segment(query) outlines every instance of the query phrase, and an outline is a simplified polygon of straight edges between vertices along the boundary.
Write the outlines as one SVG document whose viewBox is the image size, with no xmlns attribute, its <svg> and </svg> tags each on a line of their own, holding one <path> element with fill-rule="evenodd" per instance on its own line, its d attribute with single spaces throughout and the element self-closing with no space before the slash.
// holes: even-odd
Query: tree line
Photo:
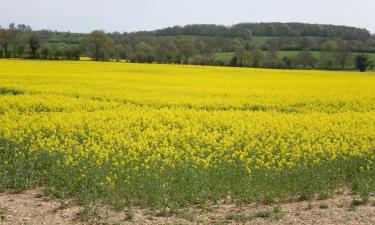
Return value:
<svg viewBox="0 0 375 225">
<path fill-rule="evenodd" d="M 19 58 L 36 59 L 67 60 L 79 60 L 81 52 L 80 47 L 65 46 L 63 47 L 49 47 L 44 45 L 44 41 L 46 37 L 46 30 L 37 31 L 33 31 L 30 26 L 22 24 L 16 25 L 12 23 L 6 28 L 0 28 L 0 58 Z"/>
<path fill-rule="evenodd" d="M 354 53 L 351 40 L 337 39 L 329 39 L 322 43 L 320 47 L 319 56 L 312 54 L 313 46 L 310 41 L 305 41 L 303 50 L 299 52 L 296 56 L 289 56 L 279 57 L 280 46 L 277 40 L 270 39 L 267 43 L 266 54 L 261 45 L 249 39 L 237 38 L 232 40 L 231 49 L 234 53 L 233 57 L 229 60 L 218 59 L 213 55 L 217 50 L 215 46 L 217 39 L 191 38 L 178 37 L 160 38 L 154 38 L 147 35 L 142 36 L 131 34 L 107 34 L 102 31 L 93 31 L 82 40 L 82 46 L 86 53 L 92 58 L 96 60 L 116 59 L 117 60 L 125 59 L 131 62 L 142 63 L 155 63 L 208 65 L 242 67 L 267 68 L 302 69 L 309 69 L 342 70 L 352 68 L 357 68 L 363 71 L 369 67 L 373 68 L 372 62 L 368 54 L 362 53 Z"/>
<path fill-rule="evenodd" d="M 156 35 L 165 36 L 192 35 L 207 36 L 217 36 L 240 37 L 246 38 L 251 35 L 258 36 L 267 36 L 290 37 L 304 36 L 319 37 L 337 37 L 350 40 L 364 40 L 370 38 L 371 34 L 368 30 L 360 28 L 345 26 L 314 24 L 300 23 L 242 23 L 231 26 L 227 26 L 210 24 L 196 24 L 184 26 L 175 26 L 150 32 Z"/>
<path fill-rule="evenodd" d="M 334 41 L 332 40 L 324 43 L 320 52 L 319 51 L 317 56 L 312 53 L 309 47 L 304 48 L 303 51 L 299 51 L 297 55 L 293 56 L 289 56 L 279 57 L 279 50 L 277 45 L 271 46 L 270 47 L 266 54 L 265 54 L 258 45 L 248 46 L 238 41 L 234 56 L 231 58 L 230 65 L 232 66 L 247 67 L 252 67 L 257 68 L 261 67 L 266 68 L 300 69 L 313 69 L 336 70 L 340 69 L 342 70 L 355 67 L 361 71 L 365 71 L 369 67 L 373 67 L 372 61 L 368 54 L 360 53 L 353 53 L 351 45 L 346 40 L 338 40 Z"/>
<path fill-rule="evenodd" d="M 246 35 L 235 37 L 228 37 L 222 29 L 222 35 L 217 31 L 221 26 L 202 25 L 183 27 L 190 31 L 186 33 L 163 32 L 159 30 L 152 32 L 121 33 L 117 32 L 109 33 L 99 30 L 77 37 L 69 33 L 64 34 L 65 45 L 58 47 L 48 46 L 44 42 L 56 42 L 52 37 L 55 32 L 45 30 L 34 31 L 28 26 L 11 24 L 6 28 L 0 29 L 0 57 L 61 60 L 79 60 L 81 56 L 88 56 L 95 60 L 124 60 L 137 63 L 152 63 L 185 64 L 267 68 L 306 69 L 334 69 L 365 68 L 373 68 L 369 55 L 363 53 L 375 52 L 375 39 L 369 36 L 362 35 L 362 29 L 339 26 L 325 25 L 269 23 L 271 24 L 239 24 L 229 28 L 243 31 Z M 324 31 L 323 37 L 311 37 L 302 36 L 276 37 L 268 38 L 261 42 L 251 35 L 258 29 L 249 30 L 254 26 L 259 26 L 264 28 L 268 25 L 278 29 L 283 25 L 293 28 L 298 33 L 305 26 L 304 34 L 313 35 L 311 30 L 315 30 L 317 35 Z M 220 59 L 214 55 L 219 52 L 234 52 L 233 56 L 229 59 Z M 298 55 L 280 57 L 280 51 L 298 51 Z M 352 30 L 356 34 L 350 38 L 343 35 Z M 338 35 L 339 37 L 329 37 L 329 35 Z M 320 54 L 312 54 L 318 50 Z M 176 36 L 168 36 L 172 34 L 179 34 Z M 357 40 L 351 39 L 356 35 Z"/>
</svg>

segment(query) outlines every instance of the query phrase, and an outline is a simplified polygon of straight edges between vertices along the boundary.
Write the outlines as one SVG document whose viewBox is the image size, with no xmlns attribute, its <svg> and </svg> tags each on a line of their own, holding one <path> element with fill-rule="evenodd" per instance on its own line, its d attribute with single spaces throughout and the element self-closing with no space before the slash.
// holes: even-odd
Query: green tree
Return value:
<svg viewBox="0 0 375 225">
<path fill-rule="evenodd" d="M 322 44 L 322 51 L 320 57 L 320 62 L 321 68 L 325 69 L 329 69 L 333 67 L 334 65 L 334 54 L 337 48 L 336 42 L 332 40 L 331 40 Z"/>
<path fill-rule="evenodd" d="M 334 56 L 336 63 L 340 65 L 342 70 L 343 69 L 346 68 L 345 67 L 351 59 L 352 57 L 352 51 L 350 45 L 346 42 L 342 41 L 338 43 L 336 52 L 335 52 Z"/>
<path fill-rule="evenodd" d="M 238 58 L 235 54 L 232 58 L 231 56 L 230 65 L 230 66 L 234 67 L 238 66 Z"/>
<path fill-rule="evenodd" d="M 188 39 L 183 39 L 179 41 L 177 46 L 181 53 L 184 57 L 184 63 L 187 64 L 189 63 L 189 58 L 194 55 L 195 50 L 194 47 L 194 42 L 192 40 Z"/>
<path fill-rule="evenodd" d="M 19 48 L 22 44 L 24 32 L 22 29 L 19 29 L 22 27 L 18 26 L 16 27 L 14 23 L 12 23 L 9 25 L 9 29 L 10 43 L 12 47 L 13 53 L 13 57 L 17 57 L 17 53 Z"/>
<path fill-rule="evenodd" d="M 166 40 L 162 40 L 157 47 L 156 51 L 157 53 L 157 61 L 160 63 L 166 63 L 170 64 L 174 62 L 176 58 L 179 53 L 179 49 L 176 46 L 176 45 L 174 41 Z"/>
<path fill-rule="evenodd" d="M 4 52 L 4 56 L 5 58 L 9 57 L 9 48 L 11 41 L 9 33 L 9 31 L 5 29 L 0 29 L 0 46 L 3 48 Z"/>
<path fill-rule="evenodd" d="M 303 51 L 298 53 L 298 54 L 296 58 L 296 62 L 298 65 L 302 65 L 303 69 L 306 69 L 308 67 L 314 68 L 317 62 L 317 60 L 308 49 L 306 49 Z"/>
<path fill-rule="evenodd" d="M 95 30 L 81 40 L 81 44 L 82 48 L 86 51 L 88 55 L 96 61 L 100 60 L 104 60 L 106 56 L 106 52 L 107 47 L 111 45 L 112 41 L 105 33 L 104 31 L 96 30 Z"/>
<path fill-rule="evenodd" d="M 284 64 L 287 69 L 292 69 L 293 67 L 293 62 L 292 58 L 288 57 L 289 56 L 284 56 L 282 59 L 282 60 Z"/>
<path fill-rule="evenodd" d="M 265 60 L 264 67 L 269 68 L 280 68 L 282 64 L 282 62 L 279 57 L 278 54 L 278 50 L 276 48 L 272 48 L 271 50 L 267 52 L 267 56 Z"/>
<path fill-rule="evenodd" d="M 194 47 L 196 53 L 203 55 L 211 55 L 213 51 L 213 48 L 211 43 L 205 39 L 200 38 L 195 42 L 195 46 Z"/>
<path fill-rule="evenodd" d="M 63 59 L 63 49 L 61 48 L 56 48 L 58 49 L 54 49 L 52 53 L 53 57 L 54 60 L 58 60 Z"/>
<path fill-rule="evenodd" d="M 122 45 L 118 43 L 117 44 L 111 45 L 108 49 L 108 55 L 111 59 L 115 59 L 116 61 L 120 61 L 120 60 L 125 49 L 124 49 L 123 45 Z"/>
<path fill-rule="evenodd" d="M 141 63 L 153 63 L 155 59 L 155 48 L 145 42 L 141 42 L 135 46 L 135 53 L 133 56 L 133 61 Z"/>
<path fill-rule="evenodd" d="M 45 47 L 43 49 L 42 47 L 41 54 L 41 58 L 44 59 L 48 59 L 50 51 L 49 48 Z"/>
<path fill-rule="evenodd" d="M 355 60 L 356 68 L 361 72 L 365 72 L 368 66 L 369 67 L 372 63 L 372 61 L 370 59 L 368 54 L 358 54 L 357 56 L 356 54 Z"/>
<path fill-rule="evenodd" d="M 35 59 L 36 57 L 37 50 L 40 48 L 41 43 L 39 35 L 36 33 L 31 33 L 31 34 L 28 39 L 29 47 L 31 51 L 31 58 Z"/>
<path fill-rule="evenodd" d="M 264 57 L 264 53 L 263 52 L 259 46 L 256 46 L 254 50 L 252 52 L 252 66 L 256 68 L 260 67 L 262 61 Z"/>
<path fill-rule="evenodd" d="M 238 44 L 235 51 L 235 55 L 237 58 L 237 65 L 241 67 L 246 66 L 248 66 L 250 62 L 251 56 L 250 54 L 242 44 Z"/>
</svg>

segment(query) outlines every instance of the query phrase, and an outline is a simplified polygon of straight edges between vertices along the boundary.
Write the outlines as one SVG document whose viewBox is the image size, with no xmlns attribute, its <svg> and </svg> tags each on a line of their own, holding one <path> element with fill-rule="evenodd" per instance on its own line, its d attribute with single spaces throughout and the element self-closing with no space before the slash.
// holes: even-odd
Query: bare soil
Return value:
<svg viewBox="0 0 375 225">
<path fill-rule="evenodd" d="M 44 197 L 41 189 L 33 189 L 19 194 L 5 193 L 0 193 L 0 225 L 51 225 L 55 224 L 66 225 L 107 224 L 111 225 L 130 224 L 213 224 L 217 225 L 222 224 L 295 224 L 302 225 L 312 224 L 316 225 L 321 224 L 351 224 L 355 225 L 366 224 L 375 224 L 375 206 L 373 206 L 373 199 L 364 205 L 351 206 L 353 199 L 359 199 L 358 196 L 347 194 L 336 195 L 326 200 L 315 200 L 311 202 L 296 202 L 283 204 L 279 206 L 282 210 L 282 215 L 277 217 L 265 215 L 261 218 L 253 215 L 260 215 L 259 212 L 271 212 L 276 206 L 254 205 L 238 206 L 234 204 L 223 204 L 209 206 L 207 210 L 192 207 L 172 213 L 165 214 L 149 209 L 144 209 L 137 207 L 133 208 L 131 214 L 125 210 L 117 212 L 112 208 L 105 206 L 99 207 L 88 215 L 84 213 L 84 207 L 76 204 L 72 201 L 63 201 Z"/>
</svg>

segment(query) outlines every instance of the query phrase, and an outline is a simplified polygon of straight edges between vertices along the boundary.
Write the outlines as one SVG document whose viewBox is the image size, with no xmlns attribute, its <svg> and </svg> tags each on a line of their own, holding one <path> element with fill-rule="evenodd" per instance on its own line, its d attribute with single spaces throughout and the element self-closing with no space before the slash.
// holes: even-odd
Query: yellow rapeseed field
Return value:
<svg viewBox="0 0 375 225">
<path fill-rule="evenodd" d="M 82 196 L 85 191 L 92 200 L 110 193 L 121 199 L 128 199 L 164 204 L 177 201 L 195 202 L 195 200 L 218 198 L 230 194 L 241 199 L 252 200 L 271 195 L 278 198 L 300 196 L 303 191 L 319 192 L 323 187 L 334 188 L 340 183 L 348 184 L 368 174 L 362 171 L 372 171 L 375 153 L 375 73 L 274 70 L 213 67 L 132 64 L 109 62 L 71 62 L 0 60 L 0 143 L 2 187 L 25 187 L 43 185 L 53 194 Z M 270 186 L 279 190 L 275 193 Z"/>
</svg>

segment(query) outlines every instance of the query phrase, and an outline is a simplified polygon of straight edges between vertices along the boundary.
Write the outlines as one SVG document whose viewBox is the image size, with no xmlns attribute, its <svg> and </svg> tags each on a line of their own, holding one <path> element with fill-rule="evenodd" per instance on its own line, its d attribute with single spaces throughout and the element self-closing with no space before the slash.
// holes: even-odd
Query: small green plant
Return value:
<svg viewBox="0 0 375 225">
<path fill-rule="evenodd" d="M 117 198 L 115 199 L 114 208 L 116 212 L 118 212 L 122 211 L 125 207 L 125 201 L 119 198 Z"/>
<path fill-rule="evenodd" d="M 64 200 L 60 200 L 60 203 L 58 207 L 54 208 L 52 212 L 55 213 L 59 211 L 59 210 L 63 210 L 67 208 L 68 206 L 68 205 Z"/>
<path fill-rule="evenodd" d="M 364 199 L 353 199 L 351 203 L 351 205 L 356 206 L 364 205 L 368 203 L 368 200 Z"/>
<path fill-rule="evenodd" d="M 186 210 L 179 210 L 175 213 L 177 217 L 187 220 L 191 222 L 195 221 L 194 220 L 194 215 L 188 211 Z"/>
<path fill-rule="evenodd" d="M 2 206 L 1 208 L 0 206 L 0 222 L 5 220 L 6 217 L 5 216 L 8 210 L 8 208 Z"/>
<path fill-rule="evenodd" d="M 324 191 L 323 191 L 321 192 L 320 192 L 317 199 L 320 200 L 324 200 L 329 198 L 330 196 L 328 192 Z"/>
<path fill-rule="evenodd" d="M 134 212 L 130 209 L 128 209 L 125 214 L 125 220 L 128 221 L 132 221 L 134 218 Z"/>
<path fill-rule="evenodd" d="M 364 197 L 361 199 L 353 199 L 349 207 L 348 206 L 348 211 L 355 211 L 357 206 L 364 205 L 365 205 L 369 202 L 369 198 L 368 197 Z"/>
<path fill-rule="evenodd" d="M 269 205 L 273 204 L 275 201 L 274 197 L 272 195 L 269 195 L 265 196 L 265 197 L 263 201 L 264 204 Z"/>
<path fill-rule="evenodd" d="M 68 208 L 68 204 L 63 200 L 61 200 L 60 203 L 59 208 L 60 210 L 64 210 L 64 209 Z"/>
<path fill-rule="evenodd" d="M 77 213 L 78 219 L 80 219 L 82 221 L 92 222 L 97 221 L 101 221 L 102 219 L 102 217 L 98 208 L 98 207 L 91 205 L 84 205 L 84 207 Z"/>
<path fill-rule="evenodd" d="M 255 218 L 271 218 L 277 220 L 281 219 L 284 215 L 284 213 L 281 207 L 280 206 L 276 206 L 271 210 L 259 211 L 253 214 L 249 215 L 247 215 L 243 213 L 230 213 L 225 216 L 225 219 L 227 220 L 239 222 L 245 223 L 243 222 L 249 221 Z"/>
<path fill-rule="evenodd" d="M 156 217 L 167 217 L 169 213 L 168 212 L 166 209 L 162 209 L 164 210 L 157 211 L 155 214 Z"/>
<path fill-rule="evenodd" d="M 239 222 L 243 222 L 243 223 L 252 219 L 252 217 L 247 215 L 243 213 L 230 213 L 225 216 L 225 218 L 226 220 Z"/>
<path fill-rule="evenodd" d="M 273 210 L 272 214 L 273 213 L 272 217 L 275 219 L 277 219 L 277 220 L 282 218 L 284 215 L 284 213 L 281 207 L 280 206 L 276 206 L 276 208 L 275 206 Z"/>
<path fill-rule="evenodd" d="M 329 208 L 328 204 L 324 203 L 321 203 L 319 206 L 320 209 L 328 209 Z"/>
<path fill-rule="evenodd" d="M 268 210 L 266 211 L 260 211 L 255 213 L 255 217 L 260 218 L 268 218 L 272 217 L 272 213 L 273 215 L 272 211 L 268 211 Z"/>
<path fill-rule="evenodd" d="M 299 196 L 297 196 L 298 201 L 310 201 L 313 197 L 312 193 L 308 192 L 306 192 Z"/>
</svg>

